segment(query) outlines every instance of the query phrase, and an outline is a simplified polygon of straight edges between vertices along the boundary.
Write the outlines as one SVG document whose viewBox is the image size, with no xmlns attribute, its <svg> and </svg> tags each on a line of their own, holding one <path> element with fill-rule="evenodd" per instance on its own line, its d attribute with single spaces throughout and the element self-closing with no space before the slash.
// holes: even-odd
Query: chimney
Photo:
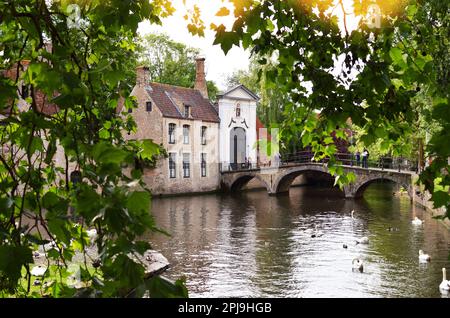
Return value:
<svg viewBox="0 0 450 318">
<path fill-rule="evenodd" d="M 149 84 L 149 68 L 146 66 L 137 66 L 136 69 L 136 85 L 139 86 L 144 86 L 148 84 Z"/>
<path fill-rule="evenodd" d="M 196 78 L 194 88 L 200 91 L 200 92 L 204 98 L 208 99 L 207 85 L 206 82 L 204 66 L 205 62 L 205 58 L 201 57 L 197 57 L 199 58 L 196 58 Z"/>
</svg>

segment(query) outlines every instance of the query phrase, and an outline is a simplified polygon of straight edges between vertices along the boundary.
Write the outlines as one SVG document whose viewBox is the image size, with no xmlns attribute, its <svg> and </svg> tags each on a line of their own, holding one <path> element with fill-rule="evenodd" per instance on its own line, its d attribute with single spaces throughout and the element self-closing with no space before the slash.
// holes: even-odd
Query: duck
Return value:
<svg viewBox="0 0 450 318">
<path fill-rule="evenodd" d="M 358 258 L 354 258 L 352 262 L 352 266 L 353 270 L 357 270 L 361 272 L 363 272 L 364 266 L 363 261 Z"/>
<path fill-rule="evenodd" d="M 450 281 L 446 279 L 446 268 L 442 268 L 443 278 L 443 279 L 440 285 L 439 286 L 439 290 L 444 294 L 448 293 L 450 290 Z"/>
<path fill-rule="evenodd" d="M 356 244 L 368 244 L 369 242 L 369 238 L 365 236 L 366 237 L 363 237 L 359 239 L 356 240 Z"/>
<path fill-rule="evenodd" d="M 347 244 L 343 244 L 343 248 L 346 249 L 348 248 Z"/>
<path fill-rule="evenodd" d="M 395 232 L 399 231 L 399 228 L 395 227 L 389 227 L 387 230 L 391 232 Z"/>
<path fill-rule="evenodd" d="M 424 222 L 417 217 L 416 216 L 412 222 L 413 225 L 419 226 L 423 224 L 423 223 Z"/>
<path fill-rule="evenodd" d="M 419 261 L 422 262 L 427 262 L 431 261 L 431 259 L 430 255 L 424 253 L 423 250 L 419 250 Z"/>
</svg>

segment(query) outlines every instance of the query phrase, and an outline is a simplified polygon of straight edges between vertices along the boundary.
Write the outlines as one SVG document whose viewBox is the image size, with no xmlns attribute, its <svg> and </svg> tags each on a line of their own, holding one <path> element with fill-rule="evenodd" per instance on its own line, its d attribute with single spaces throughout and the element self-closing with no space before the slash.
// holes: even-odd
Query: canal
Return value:
<svg viewBox="0 0 450 318">
<path fill-rule="evenodd" d="M 161 251 L 171 263 L 171 269 L 165 274 L 173 280 L 185 276 L 190 297 L 441 297 L 438 286 L 442 280 L 442 267 L 446 267 L 449 273 L 450 232 L 426 211 L 411 204 L 408 197 L 393 196 L 393 187 L 385 182 L 370 185 L 361 200 L 344 200 L 338 190 L 316 187 L 293 187 L 288 195 L 269 197 L 265 190 L 254 190 L 233 195 L 217 194 L 153 199 L 152 212 L 158 225 L 170 233 L 171 237 L 155 234 L 149 238 L 154 249 Z M 351 271 L 353 258 L 361 258 L 365 264 L 363 273 Z M 418 254 L 420 249 L 431 255 L 431 263 L 420 264 Z M 421 226 L 415 226 L 410 223 L 415 215 L 426 222 Z M 369 245 L 356 244 L 355 241 L 364 236 L 369 237 Z M 355 210 L 354 217 L 351 217 L 351 210 Z"/>
</svg>

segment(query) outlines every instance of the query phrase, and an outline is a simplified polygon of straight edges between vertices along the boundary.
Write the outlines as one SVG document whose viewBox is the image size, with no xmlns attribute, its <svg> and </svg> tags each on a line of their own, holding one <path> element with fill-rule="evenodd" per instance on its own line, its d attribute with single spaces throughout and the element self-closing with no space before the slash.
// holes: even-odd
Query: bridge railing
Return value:
<svg viewBox="0 0 450 318">
<path fill-rule="evenodd" d="M 365 165 L 362 156 L 358 159 L 356 155 L 349 153 L 336 153 L 335 157 L 337 161 L 341 162 L 342 165 L 352 166 L 364 168 L 368 168 L 387 169 L 401 171 L 417 171 L 417 162 L 401 157 L 389 157 L 385 156 L 376 158 L 369 157 Z M 330 160 L 327 157 L 318 161 L 313 160 L 314 154 L 309 151 L 301 151 L 301 152 L 286 154 L 281 157 L 281 164 L 284 165 L 315 162 L 326 163 Z"/>
<path fill-rule="evenodd" d="M 369 157 L 366 164 L 361 155 L 359 159 L 354 154 L 348 153 L 336 153 L 335 158 L 343 165 L 365 168 L 375 168 L 383 170 L 385 169 L 401 171 L 412 171 L 417 172 L 417 162 L 400 157 L 383 157 L 373 158 Z M 300 152 L 284 154 L 278 159 L 276 157 L 273 162 L 269 162 L 264 164 L 248 163 L 227 164 L 221 163 L 219 168 L 221 172 L 234 171 L 244 171 L 269 167 L 286 166 L 298 164 L 315 163 L 327 163 L 330 158 L 324 158 L 318 161 L 314 160 L 314 153 L 309 151 L 300 151 Z"/>
</svg>

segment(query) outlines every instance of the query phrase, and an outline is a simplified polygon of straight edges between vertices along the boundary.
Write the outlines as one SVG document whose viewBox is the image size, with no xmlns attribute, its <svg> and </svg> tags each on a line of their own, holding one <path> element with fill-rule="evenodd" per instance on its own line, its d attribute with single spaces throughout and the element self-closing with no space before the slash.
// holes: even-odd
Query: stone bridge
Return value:
<svg viewBox="0 0 450 318">
<path fill-rule="evenodd" d="M 277 168 L 266 168 L 236 171 L 227 171 L 221 173 L 221 185 L 223 190 L 235 192 L 240 190 L 253 178 L 258 179 L 264 186 L 270 195 L 274 195 L 288 192 L 293 181 L 299 176 L 303 174 L 314 175 L 326 175 L 331 176 L 326 165 L 321 163 L 308 163 L 304 164 L 296 164 L 284 165 Z M 376 181 L 383 180 L 389 180 L 396 184 L 398 189 L 402 187 L 407 190 L 411 199 L 413 196 L 413 191 L 412 172 L 391 170 L 389 169 L 365 168 L 349 166 L 342 166 L 345 172 L 353 172 L 356 177 L 355 182 L 347 185 L 342 189 L 346 198 L 354 198 L 361 197 L 367 186 Z"/>
</svg>

